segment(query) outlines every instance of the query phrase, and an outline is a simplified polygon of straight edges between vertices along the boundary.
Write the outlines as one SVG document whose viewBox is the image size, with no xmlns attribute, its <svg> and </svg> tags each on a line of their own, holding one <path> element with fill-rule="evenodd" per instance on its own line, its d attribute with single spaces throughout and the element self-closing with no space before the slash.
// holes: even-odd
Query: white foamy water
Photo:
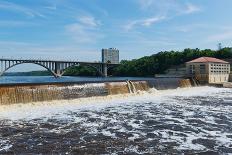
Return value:
<svg viewBox="0 0 232 155">
<path fill-rule="evenodd" d="M 83 99 L 24 104 L 0 106 L 0 119 L 2 124 L 0 137 L 4 143 L 4 147 L 0 145 L 0 151 L 17 151 L 25 153 L 25 149 L 19 147 L 19 143 L 23 143 L 26 146 L 30 146 L 29 152 L 34 153 L 42 151 L 40 146 L 49 146 L 46 153 L 52 153 L 48 151 L 55 147 L 56 142 L 59 142 L 58 152 L 69 153 L 75 153 L 78 149 L 80 154 L 86 152 L 90 153 L 93 148 L 100 154 L 125 153 L 145 154 L 164 153 L 182 153 L 203 152 L 232 153 L 232 89 L 207 87 L 197 87 L 163 91 L 151 90 L 148 92 L 139 92 L 138 94 L 124 95 L 119 95 L 104 97 L 95 97 Z"/>
<path fill-rule="evenodd" d="M 140 92 L 139 94 L 117 95 L 110 96 L 106 97 L 94 97 L 78 99 L 68 100 L 55 101 L 43 102 L 32 103 L 22 104 L 6 105 L 0 106 L 0 119 L 6 119 L 17 120 L 24 119 L 28 120 L 33 119 L 44 117 L 50 117 L 54 115 L 58 114 L 62 117 L 61 115 L 69 111 L 74 111 L 83 109 L 88 110 L 95 110 L 93 109 L 99 110 L 99 109 L 111 106 L 119 106 L 129 104 L 135 104 L 138 102 L 153 102 L 160 103 L 164 101 L 169 99 L 170 97 L 177 96 L 189 97 L 194 96 L 213 96 L 213 94 L 221 95 L 220 92 L 230 91 L 231 89 L 222 88 L 206 87 L 197 87 L 193 88 L 184 88 L 173 90 L 163 90 L 159 91 L 152 89 L 148 92 Z"/>
</svg>

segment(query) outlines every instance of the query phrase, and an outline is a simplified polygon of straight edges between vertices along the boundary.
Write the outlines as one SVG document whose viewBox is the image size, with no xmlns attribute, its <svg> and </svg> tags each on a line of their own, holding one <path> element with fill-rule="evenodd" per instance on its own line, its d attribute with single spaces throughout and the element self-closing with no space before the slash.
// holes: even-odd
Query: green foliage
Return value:
<svg viewBox="0 0 232 155">
<path fill-rule="evenodd" d="M 213 57 L 221 59 L 231 59 L 232 57 L 232 48 L 224 48 L 219 51 L 217 51 L 209 49 L 201 50 L 197 48 L 198 49 L 190 49 L 188 48 L 183 51 L 164 51 L 150 56 L 146 56 L 139 59 L 134 59 L 130 61 L 126 60 L 122 60 L 121 63 L 118 67 L 114 68 L 109 71 L 109 75 L 118 76 L 127 76 L 148 77 L 152 77 L 156 74 L 160 74 L 164 73 L 164 71 L 174 66 L 180 65 L 185 63 L 186 62 L 202 56 Z M 99 76 L 99 73 L 93 68 L 88 67 L 84 66 L 80 66 L 76 67 L 73 67 L 66 70 L 65 75 L 74 76 Z"/>
<path fill-rule="evenodd" d="M 75 66 L 77 67 L 72 67 L 65 70 L 65 74 L 63 75 L 68 76 L 99 76 L 99 74 L 96 69 L 86 66 Z"/>
<path fill-rule="evenodd" d="M 232 58 L 232 48 L 223 48 L 223 49 L 219 51 L 215 51 L 210 49 L 201 50 L 197 48 L 198 49 L 186 49 L 182 52 L 178 51 L 168 51 L 160 52 L 156 54 L 149 56 L 143 57 L 139 59 L 129 61 L 125 60 L 122 60 L 120 65 L 112 71 L 113 75 L 116 76 L 153 76 L 156 74 L 160 74 L 164 73 L 164 71 L 171 67 L 178 65 L 184 64 L 186 62 L 199 57 L 205 56 L 209 57 L 213 57 L 221 59 L 227 59 Z"/>
</svg>

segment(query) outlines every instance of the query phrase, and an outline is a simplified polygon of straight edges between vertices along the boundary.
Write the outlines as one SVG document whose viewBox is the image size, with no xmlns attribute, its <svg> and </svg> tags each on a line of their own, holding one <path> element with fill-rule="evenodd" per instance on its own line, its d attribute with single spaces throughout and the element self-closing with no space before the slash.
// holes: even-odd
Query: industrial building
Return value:
<svg viewBox="0 0 232 155">
<path fill-rule="evenodd" d="M 201 83 L 220 83 L 227 82 L 229 81 L 230 69 L 230 63 L 223 60 L 218 59 L 210 57 L 202 57 L 195 59 L 186 63 L 186 68 L 187 76 L 195 78 L 195 79 Z"/>
<path fill-rule="evenodd" d="M 119 50 L 115 48 L 110 48 L 108 49 L 102 49 L 102 62 L 104 63 L 119 64 Z"/>
</svg>

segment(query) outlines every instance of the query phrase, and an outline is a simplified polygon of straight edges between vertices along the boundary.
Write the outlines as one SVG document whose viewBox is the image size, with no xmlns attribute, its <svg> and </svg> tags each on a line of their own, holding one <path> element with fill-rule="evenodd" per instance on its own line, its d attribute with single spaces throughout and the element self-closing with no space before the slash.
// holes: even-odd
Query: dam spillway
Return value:
<svg viewBox="0 0 232 155">
<path fill-rule="evenodd" d="M 8 104 L 37 102 L 57 100 L 67 100 L 71 99 L 84 98 L 96 96 L 104 96 L 120 94 L 124 94 L 135 93 L 138 91 L 147 91 L 152 88 L 159 90 L 170 89 L 174 89 L 180 87 L 191 87 L 191 82 L 189 79 L 175 78 L 170 78 L 166 79 L 161 77 L 160 79 L 156 79 L 144 81 L 120 81 L 104 82 L 72 83 L 65 83 L 43 84 L 35 84 L 1 85 L 0 88 L 0 104 L 4 105 Z"/>
</svg>

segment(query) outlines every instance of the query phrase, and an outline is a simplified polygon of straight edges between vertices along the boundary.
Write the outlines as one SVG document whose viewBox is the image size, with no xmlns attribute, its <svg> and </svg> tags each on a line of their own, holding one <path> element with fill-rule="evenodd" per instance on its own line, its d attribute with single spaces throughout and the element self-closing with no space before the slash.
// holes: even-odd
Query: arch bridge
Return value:
<svg viewBox="0 0 232 155">
<path fill-rule="evenodd" d="M 24 64 L 30 64 L 28 63 L 35 64 L 41 66 L 45 68 L 55 77 L 61 77 L 65 72 L 65 70 L 71 67 L 78 66 L 87 66 L 95 68 L 101 75 L 102 76 L 107 77 L 107 73 L 108 69 L 118 65 L 118 64 L 105 63 L 99 62 L 88 62 L 70 61 L 62 61 L 44 60 L 35 60 L 17 59 L 2 59 L 4 58 L 0 59 L 0 76 L 1 76 L 9 69 L 17 65 Z"/>
</svg>

